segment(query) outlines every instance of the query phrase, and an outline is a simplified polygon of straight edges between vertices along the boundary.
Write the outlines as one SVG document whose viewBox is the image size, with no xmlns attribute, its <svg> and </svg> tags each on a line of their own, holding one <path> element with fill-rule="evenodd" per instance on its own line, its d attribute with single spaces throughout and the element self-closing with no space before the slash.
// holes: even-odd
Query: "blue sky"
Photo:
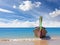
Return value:
<svg viewBox="0 0 60 45">
<path fill-rule="evenodd" d="M 55 27 L 60 26 L 60 0 L 0 0 L 0 28 L 2 26 L 2 27 L 5 27 L 7 25 L 7 28 L 9 24 L 10 27 L 13 26 L 13 27 L 16 26 L 16 27 L 20 27 L 18 25 L 21 25 L 21 22 L 24 25 L 24 24 L 28 26 L 30 26 L 29 24 L 33 25 L 33 26 L 36 26 L 38 22 L 39 19 L 39 16 L 43 16 L 43 22 L 44 24 L 43 25 L 45 25 L 46 24 L 46 26 L 55 26 Z M 50 23 L 50 25 L 46 23 Z M 33 25 L 33 23 L 36 23 Z M 11 26 L 10 24 L 12 24 Z M 52 22 L 55 22 L 55 23 Z M 16 23 L 16 22 L 18 22 Z M 16 23 L 16 25 L 15 24 Z M 54 25 L 54 24 L 56 24 Z M 14 22 L 13 22 L 14 21 Z M 18 23 L 18 24 L 17 24 Z M 26 24 L 25 23 L 26 23 Z M 28 23 L 28 24 L 27 23 Z M 57 23 L 58 23 L 58 24 Z M 35 25 L 36 24 L 36 25 Z M 21 27 L 21 26 L 20 26 Z M 22 27 L 23 27 L 23 26 Z"/>
</svg>

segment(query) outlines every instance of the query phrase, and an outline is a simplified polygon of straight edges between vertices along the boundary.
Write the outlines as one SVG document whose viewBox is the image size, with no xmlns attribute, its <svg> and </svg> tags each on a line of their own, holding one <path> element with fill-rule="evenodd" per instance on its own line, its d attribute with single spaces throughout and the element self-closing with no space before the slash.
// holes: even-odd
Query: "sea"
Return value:
<svg viewBox="0 0 60 45">
<path fill-rule="evenodd" d="M 31 27 L 27 28 L 0 28 L 0 38 L 11 38 L 15 39 L 20 38 L 35 38 L 35 36 L 33 30 L 35 30 L 35 27 L 31 28 Z M 47 36 L 54 37 L 52 36 L 56 36 L 59 37 L 60 35 L 60 28 L 59 27 L 57 28 L 53 28 L 49 27 L 51 28 L 46 28 L 47 32 Z"/>
</svg>

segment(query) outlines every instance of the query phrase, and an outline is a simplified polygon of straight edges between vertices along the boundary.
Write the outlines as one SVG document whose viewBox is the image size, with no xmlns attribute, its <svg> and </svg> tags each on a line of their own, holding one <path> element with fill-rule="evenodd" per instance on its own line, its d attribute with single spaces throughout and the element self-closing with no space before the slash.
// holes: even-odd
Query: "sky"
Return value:
<svg viewBox="0 0 60 45">
<path fill-rule="evenodd" d="M 34 27 L 39 26 L 39 17 L 42 16 L 43 16 L 43 25 L 42 23 L 43 27 L 60 27 L 60 0 L 0 0 L 0 27 Z"/>
</svg>

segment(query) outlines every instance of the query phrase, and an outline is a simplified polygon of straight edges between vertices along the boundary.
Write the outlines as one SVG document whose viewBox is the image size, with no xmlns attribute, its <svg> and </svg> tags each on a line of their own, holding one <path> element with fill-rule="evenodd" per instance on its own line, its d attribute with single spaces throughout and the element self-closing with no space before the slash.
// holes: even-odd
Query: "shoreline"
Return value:
<svg viewBox="0 0 60 45">
<path fill-rule="evenodd" d="M 57 40 L 58 39 L 59 41 L 60 37 L 53 37 L 50 39 L 46 39 L 34 38 L 20 38 L 16 39 L 4 38 L 0 39 L 0 41 L 31 41 L 42 40 Z"/>
<path fill-rule="evenodd" d="M 7 39 L 0 39 L 0 45 L 60 45 L 60 38 L 58 39 L 59 38 L 54 39 L 56 38 L 53 39 L 53 38 L 49 40 L 44 39 L 46 40 L 38 38 L 25 38 L 13 39 L 9 39 L 5 38 Z M 57 39 L 59 40 L 56 40 Z"/>
<path fill-rule="evenodd" d="M 30 41 L 41 40 L 40 38 L 25 38 L 13 39 L 9 39 L 5 38 L 7 39 L 0 39 L 0 41 Z"/>
</svg>

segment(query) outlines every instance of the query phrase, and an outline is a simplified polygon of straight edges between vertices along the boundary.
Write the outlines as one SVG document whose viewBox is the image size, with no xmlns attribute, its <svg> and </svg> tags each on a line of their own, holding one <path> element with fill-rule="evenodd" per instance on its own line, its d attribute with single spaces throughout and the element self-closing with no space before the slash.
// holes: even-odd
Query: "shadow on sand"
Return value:
<svg viewBox="0 0 60 45">
<path fill-rule="evenodd" d="M 52 38 L 50 36 L 46 36 L 46 37 L 40 39 L 45 40 L 50 40 Z"/>
</svg>

